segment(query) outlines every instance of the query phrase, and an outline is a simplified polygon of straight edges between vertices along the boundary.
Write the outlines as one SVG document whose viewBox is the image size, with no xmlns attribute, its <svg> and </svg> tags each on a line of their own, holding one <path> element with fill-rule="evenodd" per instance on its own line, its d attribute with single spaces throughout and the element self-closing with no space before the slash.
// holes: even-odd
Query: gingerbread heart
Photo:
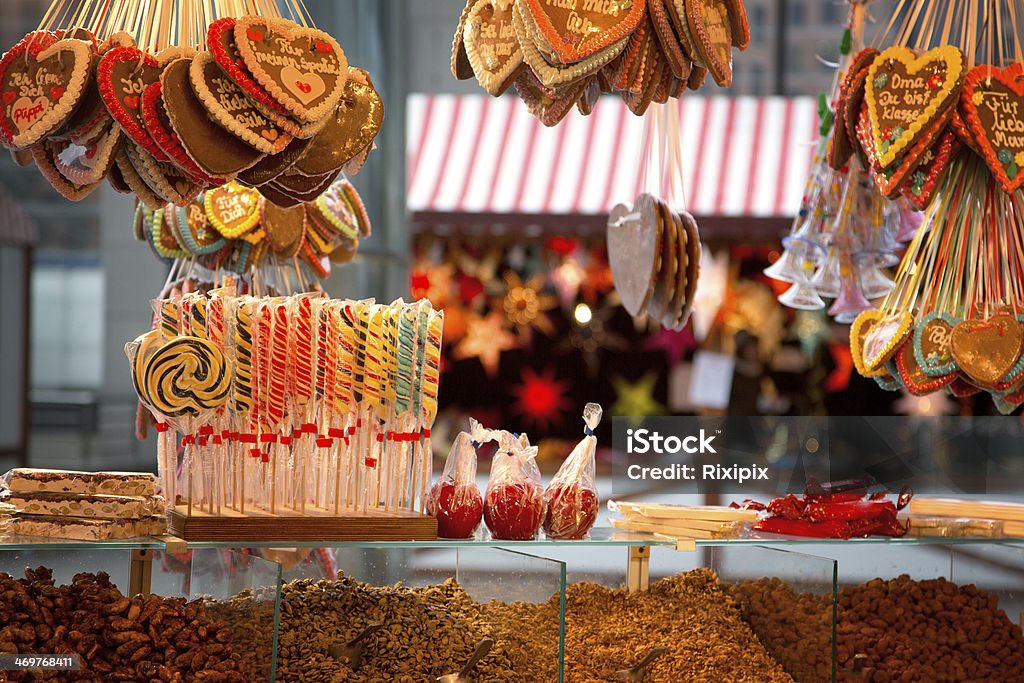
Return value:
<svg viewBox="0 0 1024 683">
<path fill-rule="evenodd" d="M 962 146 L 956 134 L 951 128 L 947 127 L 941 134 L 936 142 L 928 149 L 924 151 L 919 165 L 904 181 L 900 189 L 901 193 L 911 201 L 919 210 L 923 211 L 929 206 L 934 195 L 934 190 L 948 168 L 950 160 L 958 153 Z"/>
<path fill-rule="evenodd" d="M 453 76 L 459 80 L 466 80 L 473 77 L 473 71 L 467 55 L 463 41 L 464 30 L 469 14 L 477 0 L 467 0 L 462 12 L 452 41 L 450 63 L 450 69 Z"/>
<path fill-rule="evenodd" d="M 90 184 L 80 185 L 73 182 L 64 177 L 57 168 L 55 162 L 55 156 L 58 150 L 58 144 L 44 141 L 34 145 L 31 149 L 33 159 L 37 167 L 49 183 L 63 196 L 71 201 L 79 201 L 85 198 L 101 186 L 101 182 L 95 182 Z"/>
<path fill-rule="evenodd" d="M 156 57 L 135 47 L 122 46 L 111 49 L 100 60 L 97 70 L 97 83 L 101 98 L 108 111 L 129 138 L 159 161 L 165 162 L 170 160 L 147 132 L 144 125 L 141 104 L 143 92 L 151 84 L 159 81 L 163 67 Z"/>
<path fill-rule="evenodd" d="M 245 188 L 232 181 L 220 187 L 207 191 L 204 195 L 204 206 L 210 225 L 222 235 L 230 239 L 238 239 L 256 227 L 259 222 L 259 192 Z"/>
<path fill-rule="evenodd" d="M 851 355 L 855 368 L 860 375 L 867 377 L 876 376 L 885 372 L 869 372 L 864 363 L 864 347 L 865 339 L 882 315 L 876 310 L 865 310 L 855 319 L 850 328 L 850 345 Z"/>
<path fill-rule="evenodd" d="M 329 118 L 327 123 L 295 164 L 293 168 L 304 175 L 315 176 L 326 174 L 341 168 L 360 152 L 373 142 L 383 123 L 384 107 L 380 96 L 367 79 L 355 70 L 354 75 L 347 80 L 339 107 Z"/>
<path fill-rule="evenodd" d="M 51 140 L 55 150 L 54 161 L 56 167 L 64 177 L 76 185 L 83 186 L 100 182 L 106 175 L 114 160 L 122 139 L 122 130 L 107 116 L 108 124 L 99 136 L 84 146 L 71 141 L 61 142 Z"/>
<path fill-rule="evenodd" d="M 211 177 L 203 171 L 187 153 L 171 127 L 162 96 L 162 85 L 159 81 L 148 85 L 142 96 L 142 109 L 144 124 L 148 134 L 174 164 L 191 177 L 207 185 L 223 185 L 224 179 Z"/>
<path fill-rule="evenodd" d="M 946 113 L 933 123 L 931 127 L 920 137 L 908 152 L 895 160 L 889 167 L 876 171 L 872 176 L 877 186 L 883 195 L 891 200 L 901 195 L 901 186 L 904 180 L 923 163 L 934 161 L 935 157 L 931 150 L 937 138 L 944 128 L 952 109 L 948 109 Z M 936 172 L 942 171 L 941 166 Z"/>
<path fill-rule="evenodd" d="M 216 123 L 230 133 L 259 151 L 269 154 L 277 154 L 290 144 L 292 137 L 277 127 L 259 111 L 241 88 L 224 73 L 208 51 L 198 55 L 192 60 L 189 71 L 190 82 L 195 93 Z"/>
<path fill-rule="evenodd" d="M 929 50 L 919 57 L 910 49 L 898 46 L 887 49 L 877 56 L 869 69 L 865 92 L 865 101 L 871 126 L 873 154 L 880 168 L 886 168 L 910 149 L 957 100 L 964 75 L 963 53 L 956 47 L 948 45 Z"/>
<path fill-rule="evenodd" d="M 732 27 L 726 0 L 674 0 L 681 19 L 685 13 L 685 21 L 681 21 L 683 31 L 681 36 L 688 47 L 691 56 L 697 64 L 706 67 L 720 87 L 730 87 L 732 80 Z"/>
<path fill-rule="evenodd" d="M 159 161 L 139 146 L 129 143 L 124 147 L 129 160 L 143 181 L 155 194 L 166 202 L 180 206 L 184 206 L 197 196 L 202 188 L 199 184 L 173 163 Z"/>
<path fill-rule="evenodd" d="M 950 343 L 953 328 L 959 321 L 947 314 L 933 312 L 926 315 L 915 325 L 911 342 L 915 356 L 915 361 L 925 375 L 932 377 L 941 377 L 955 372 L 958 368 L 952 355 Z"/>
<path fill-rule="evenodd" d="M 306 229 L 306 212 L 302 205 L 288 208 L 279 207 L 271 202 L 265 201 L 261 203 L 261 219 L 267 241 L 275 254 L 283 258 L 292 258 L 299 252 Z"/>
<path fill-rule="evenodd" d="M 533 76 L 546 90 L 572 85 L 600 71 L 606 65 L 618 56 L 624 49 L 629 39 L 628 35 L 607 47 L 588 56 L 580 61 L 570 64 L 552 64 L 548 62 L 538 46 L 537 41 L 543 41 L 540 29 L 528 19 L 528 10 L 523 7 L 527 0 L 517 0 L 513 10 L 513 21 L 518 41 L 521 47 L 524 61 L 529 67 L 514 80 L 517 90 L 527 76 Z"/>
<path fill-rule="evenodd" d="M 951 336 L 951 353 L 960 368 L 976 384 L 987 387 L 994 386 L 1007 376 L 1017 363 L 1024 348 L 1024 328 L 1012 315 L 1000 314 L 985 320 L 966 320 L 957 324 L 953 329 Z"/>
<path fill-rule="evenodd" d="M 921 396 L 932 393 L 953 382 L 958 374 L 955 370 L 942 376 L 933 376 L 926 374 L 921 366 L 917 362 L 914 343 L 912 339 L 908 339 L 901 344 L 894 357 L 897 374 L 908 391 L 915 395 Z"/>
<path fill-rule="evenodd" d="M 908 312 L 892 313 L 884 316 L 876 311 L 875 322 L 864 337 L 862 354 L 863 366 L 869 373 L 881 369 L 911 332 L 913 318 Z M 871 311 L 865 311 L 862 316 Z"/>
<path fill-rule="evenodd" d="M 233 135 L 225 135 L 223 129 L 210 120 L 207 112 L 192 89 L 189 77 L 191 59 L 183 58 L 170 63 L 161 76 L 161 94 L 171 128 L 189 157 L 207 174 L 214 177 L 230 177 L 258 163 L 265 155 Z"/>
<path fill-rule="evenodd" d="M 300 121 L 309 122 L 317 121 L 332 113 L 337 107 L 348 72 L 348 64 L 342 49 L 335 39 L 325 32 L 315 29 L 301 27 L 291 21 L 247 16 L 237 20 L 234 29 L 235 42 L 239 55 L 254 78 L 279 104 Z"/>
<path fill-rule="evenodd" d="M 253 78 L 246 68 L 238 53 L 234 37 L 235 17 L 225 17 L 210 23 L 207 32 L 207 46 L 217 64 L 253 101 L 282 115 L 287 115 L 288 111 L 279 103 L 261 86 Z"/>
<path fill-rule="evenodd" d="M 646 2 L 639 0 L 602 0 L 582 2 L 575 0 L 517 0 L 520 10 L 538 30 L 546 45 L 560 64 L 570 64 L 582 61 L 599 53 L 612 46 L 631 34 L 636 29 L 644 15 Z"/>
<path fill-rule="evenodd" d="M 55 40 L 51 34 L 37 31 L 30 34 L 8 51 L 0 61 L 0 92 L 2 96 L 3 108 L 0 117 L 0 135 L 6 145 L 18 149 L 28 148 L 60 128 L 71 116 L 82 97 L 91 76 L 93 54 L 90 43 L 75 39 Z"/>
<path fill-rule="evenodd" d="M 513 0 L 478 0 L 473 6 L 465 24 L 463 44 L 475 77 L 482 87 L 491 95 L 498 96 L 508 89 L 523 66 L 523 54 L 516 35 L 512 19 Z"/>
<path fill-rule="evenodd" d="M 1005 69 L 987 65 L 977 66 L 967 74 L 961 95 L 960 110 L 974 142 L 992 173 L 1006 192 L 1012 193 L 1024 185 L 1024 99 L 1024 64 L 1015 64 Z"/>
</svg>

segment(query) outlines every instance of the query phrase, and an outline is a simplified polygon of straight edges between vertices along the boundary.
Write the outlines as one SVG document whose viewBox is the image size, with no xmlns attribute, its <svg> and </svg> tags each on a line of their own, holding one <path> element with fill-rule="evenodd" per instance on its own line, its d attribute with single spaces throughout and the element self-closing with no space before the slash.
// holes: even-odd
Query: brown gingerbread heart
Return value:
<svg viewBox="0 0 1024 683">
<path fill-rule="evenodd" d="M 291 258 L 297 254 L 301 245 L 306 228 L 306 212 L 302 205 L 291 207 L 280 207 L 269 201 L 262 201 L 261 206 L 261 217 L 266 239 L 275 254 L 283 258 Z"/>
<path fill-rule="evenodd" d="M 523 54 L 516 35 L 512 17 L 513 11 L 513 0 L 476 0 L 465 23 L 463 44 L 475 77 L 482 87 L 492 96 L 499 96 L 509 88 L 523 66 Z"/>
<path fill-rule="evenodd" d="M 56 40 L 50 33 L 37 31 L 30 34 L 8 51 L 0 61 L 0 91 L 3 103 L 0 118 L 0 135 L 6 145 L 18 149 L 26 149 L 60 128 L 70 117 L 80 101 L 91 78 L 93 52 L 89 43 L 74 39 Z"/>
<path fill-rule="evenodd" d="M 189 77 L 193 90 L 208 112 L 213 121 L 230 133 L 259 151 L 268 154 L 277 154 L 290 144 L 292 137 L 265 117 L 245 93 L 218 65 L 210 52 L 202 52 L 190 62 Z"/>
<path fill-rule="evenodd" d="M 183 148 L 204 173 L 214 177 L 231 178 L 241 171 L 253 166 L 263 158 L 264 154 L 232 135 L 225 135 L 223 129 L 210 120 L 205 109 L 193 91 L 189 79 L 190 59 L 184 58 L 169 63 L 161 75 L 162 97 L 170 125 L 180 141 Z"/>
<path fill-rule="evenodd" d="M 331 114 L 337 107 L 348 72 L 348 64 L 340 45 L 326 32 L 301 26 L 286 20 L 246 16 L 237 20 L 234 29 L 235 43 L 242 60 L 253 77 L 270 95 L 296 118 L 305 122 L 317 121 Z"/>
<path fill-rule="evenodd" d="M 728 8 L 724 0 L 674 0 L 682 29 L 681 35 L 694 61 L 707 69 L 719 86 L 730 87 L 732 80 L 732 31 Z"/>
<path fill-rule="evenodd" d="M 1001 313 L 986 320 L 965 320 L 954 326 L 951 337 L 950 347 L 952 355 L 962 371 L 976 384 L 988 387 L 996 385 L 1013 369 L 1024 349 L 1024 330 L 1014 316 Z"/>
<path fill-rule="evenodd" d="M 382 126 L 384 117 L 384 107 L 380 96 L 367 80 L 357 73 L 346 82 L 340 104 L 323 129 L 313 138 L 313 142 L 295 164 L 293 169 L 305 175 L 314 176 L 326 174 L 341 168 L 360 152 L 373 142 Z"/>
<path fill-rule="evenodd" d="M 648 194 L 641 194 L 632 209 L 620 204 L 613 208 L 608 218 L 607 237 L 608 257 L 616 288 L 622 301 L 623 306 L 631 316 L 637 316 L 643 311 L 650 299 L 660 255 L 659 250 L 661 242 L 657 208 L 653 197 Z"/>
</svg>

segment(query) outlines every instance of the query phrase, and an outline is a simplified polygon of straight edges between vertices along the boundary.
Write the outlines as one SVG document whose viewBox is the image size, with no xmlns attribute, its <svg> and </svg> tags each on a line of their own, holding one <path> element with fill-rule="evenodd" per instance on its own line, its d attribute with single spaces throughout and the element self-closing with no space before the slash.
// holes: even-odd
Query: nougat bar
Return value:
<svg viewBox="0 0 1024 683">
<path fill-rule="evenodd" d="M 33 468 L 15 468 L 3 475 L 2 479 L 7 488 L 16 492 L 45 492 L 91 494 L 104 494 L 128 496 L 152 496 L 157 494 L 157 477 L 150 473 L 128 472 L 86 472 Z"/>
<path fill-rule="evenodd" d="M 119 496 L 104 494 L 85 494 L 44 492 L 2 491 L 0 495 L 0 502 L 15 506 L 20 513 L 34 515 L 51 515 L 109 519 L 140 519 L 166 514 L 166 503 L 161 496 Z"/>
<path fill-rule="evenodd" d="M 114 520 L 92 519 L 65 516 L 19 515 L 14 518 L 8 533 L 14 535 L 94 541 L 154 536 L 166 534 L 166 519 L 157 517 L 138 520 Z"/>
</svg>

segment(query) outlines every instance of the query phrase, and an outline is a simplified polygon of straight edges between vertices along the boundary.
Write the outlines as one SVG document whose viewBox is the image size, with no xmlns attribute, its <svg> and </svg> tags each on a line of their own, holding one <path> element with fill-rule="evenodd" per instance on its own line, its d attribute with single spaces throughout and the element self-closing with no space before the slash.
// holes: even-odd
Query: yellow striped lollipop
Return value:
<svg viewBox="0 0 1024 683">
<path fill-rule="evenodd" d="M 249 298 L 243 301 L 236 300 L 235 312 L 236 318 L 234 339 L 235 343 L 235 376 L 233 400 L 234 404 L 234 411 L 239 415 L 245 416 L 250 410 L 252 405 L 252 361 L 253 315 L 256 300 Z"/>
<path fill-rule="evenodd" d="M 439 378 L 444 315 L 443 311 L 430 311 L 427 340 L 425 351 L 425 360 L 423 390 L 423 406 L 426 424 L 428 427 L 432 425 L 437 413 L 437 403 L 439 388 Z"/>
<path fill-rule="evenodd" d="M 375 304 L 365 307 L 359 311 L 359 331 L 363 349 L 363 398 L 369 408 L 380 406 L 383 390 L 382 384 L 383 378 L 382 356 L 384 352 L 382 324 L 383 318 L 380 305 Z"/>
<path fill-rule="evenodd" d="M 180 317 L 180 297 L 170 297 L 160 301 L 160 307 L 159 311 L 160 319 L 160 325 L 159 329 L 165 338 L 177 337 L 179 333 Z"/>
</svg>

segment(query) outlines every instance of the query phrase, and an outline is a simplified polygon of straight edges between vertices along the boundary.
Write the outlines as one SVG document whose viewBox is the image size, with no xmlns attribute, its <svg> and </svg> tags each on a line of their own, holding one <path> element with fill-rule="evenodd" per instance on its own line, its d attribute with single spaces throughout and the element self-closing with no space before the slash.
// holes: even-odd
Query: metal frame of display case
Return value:
<svg viewBox="0 0 1024 683">
<path fill-rule="evenodd" d="M 276 540 L 270 541 L 187 541 L 171 536 L 154 538 L 105 541 L 83 541 L 18 537 L 0 542 L 0 550 L 57 550 L 81 548 L 131 551 L 129 570 L 129 589 L 133 592 L 147 593 L 155 550 L 178 555 L 191 549 L 212 548 L 344 548 L 409 549 L 487 547 L 515 550 L 551 548 L 596 547 L 622 548 L 626 550 L 626 585 L 630 591 L 645 590 L 649 584 L 651 547 L 668 548 L 683 552 L 705 548 L 755 546 L 797 549 L 810 546 L 845 547 L 856 545 L 892 547 L 998 545 L 1024 548 L 1024 538 L 876 537 L 844 539 L 830 539 L 755 535 L 742 538 L 698 540 L 680 540 L 642 532 L 631 532 L 599 527 L 593 530 L 590 539 L 567 541 L 540 539 L 529 541 L 480 540 L 386 541 L 344 541 L 322 542 Z"/>
</svg>

